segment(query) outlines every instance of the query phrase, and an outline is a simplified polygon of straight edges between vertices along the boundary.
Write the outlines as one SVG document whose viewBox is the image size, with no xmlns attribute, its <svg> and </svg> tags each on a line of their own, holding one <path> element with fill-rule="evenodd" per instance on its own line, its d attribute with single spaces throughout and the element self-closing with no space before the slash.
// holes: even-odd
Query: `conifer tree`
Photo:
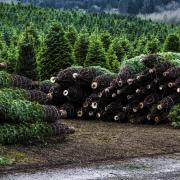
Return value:
<svg viewBox="0 0 180 180">
<path fill-rule="evenodd" d="M 19 55 L 17 63 L 16 72 L 21 75 L 25 76 L 34 80 L 36 80 L 38 75 L 37 71 L 37 67 L 35 51 L 36 43 L 36 36 L 34 36 L 35 33 L 32 27 L 33 26 L 29 26 L 22 35 L 19 45 Z"/>
<path fill-rule="evenodd" d="M 164 44 L 164 51 L 165 51 L 168 52 L 166 51 L 175 52 L 179 52 L 180 50 L 180 37 L 179 37 L 175 34 L 170 34 L 166 39 L 165 43 Z"/>
<path fill-rule="evenodd" d="M 137 49 L 136 47 L 135 53 L 136 55 L 140 55 L 145 53 L 145 49 L 147 42 L 147 38 L 143 37 L 145 36 L 143 34 L 138 41 L 137 44 Z"/>
<path fill-rule="evenodd" d="M 65 35 L 65 33 L 61 25 L 56 23 L 54 23 L 50 29 L 50 30 L 46 38 L 45 42 L 41 59 L 39 64 L 40 74 L 41 78 L 44 79 L 49 78 L 61 70 L 71 66 L 74 62 L 72 53 L 72 49 Z"/>
<path fill-rule="evenodd" d="M 151 54 L 156 53 L 160 51 L 160 50 L 159 46 L 160 48 L 160 43 L 158 39 L 157 38 L 153 38 L 153 39 L 148 41 L 146 45 L 146 53 Z"/>
<path fill-rule="evenodd" d="M 119 62 L 121 62 L 125 56 L 126 53 L 125 50 L 122 45 L 121 41 L 117 38 L 116 38 L 113 40 L 112 47 L 115 52 Z"/>
<path fill-rule="evenodd" d="M 108 50 L 107 55 L 107 56 L 109 64 L 110 69 L 114 72 L 118 72 L 119 71 L 120 63 L 118 60 L 118 59 L 114 50 L 113 49 L 112 44 Z"/>
<path fill-rule="evenodd" d="M 103 47 L 105 48 L 106 52 L 110 46 L 110 45 L 112 42 L 112 38 L 109 32 L 103 32 L 101 35 L 101 40 L 103 44 Z"/>
<path fill-rule="evenodd" d="M 84 62 L 86 58 L 89 44 L 89 33 L 88 35 L 87 31 L 84 31 L 82 32 L 78 35 L 77 40 L 74 47 L 75 62 L 79 65 L 83 66 L 84 64 Z"/>
<path fill-rule="evenodd" d="M 92 33 L 92 35 L 90 37 L 90 42 L 87 55 L 84 65 L 87 66 L 99 66 L 107 68 L 109 68 L 108 65 L 109 65 L 108 60 L 106 56 L 105 49 L 104 50 L 103 45 L 98 35 L 94 33 Z"/>
<path fill-rule="evenodd" d="M 66 33 L 66 37 L 69 41 L 69 42 L 74 49 L 74 45 L 77 39 L 78 33 L 76 29 L 73 25 L 69 25 L 71 26 L 68 26 L 68 31 Z"/>
</svg>

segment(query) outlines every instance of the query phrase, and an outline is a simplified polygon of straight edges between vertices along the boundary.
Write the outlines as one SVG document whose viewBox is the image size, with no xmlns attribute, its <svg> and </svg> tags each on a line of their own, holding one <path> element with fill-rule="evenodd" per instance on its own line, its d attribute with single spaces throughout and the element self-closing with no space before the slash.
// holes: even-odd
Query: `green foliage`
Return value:
<svg viewBox="0 0 180 180">
<path fill-rule="evenodd" d="M 178 35 L 174 34 L 169 34 L 165 42 L 164 47 L 164 51 L 165 51 L 168 52 L 166 51 L 175 52 L 180 52 L 180 37 Z"/>
<path fill-rule="evenodd" d="M 10 157 L 6 152 L 6 149 L 2 146 L 0 144 L 0 166 L 4 166 L 11 165 L 14 163 L 15 159 Z"/>
<path fill-rule="evenodd" d="M 158 39 L 157 38 L 153 38 L 152 40 L 147 42 L 146 47 L 146 53 L 151 54 L 152 54 L 156 53 L 160 51 L 160 43 Z"/>
<path fill-rule="evenodd" d="M 115 73 L 113 73 L 109 70 L 100 66 L 90 66 L 87 68 L 91 68 L 96 69 L 97 74 L 102 74 L 100 75 L 104 74 L 108 74 L 112 75 Z"/>
<path fill-rule="evenodd" d="M 180 53 L 171 52 L 168 52 L 164 53 L 159 53 L 159 55 L 163 57 L 163 58 L 168 60 L 174 64 L 174 65 L 179 66 L 180 66 Z"/>
<path fill-rule="evenodd" d="M 4 166 L 11 165 L 14 163 L 15 159 L 9 157 L 5 155 L 0 155 L 0 166 Z"/>
<path fill-rule="evenodd" d="M 78 36 L 77 40 L 75 44 L 74 52 L 75 56 L 75 62 L 79 65 L 83 66 L 84 64 L 84 62 L 86 58 L 89 44 L 89 34 L 87 32 L 83 33 L 85 32 L 81 32 Z"/>
<path fill-rule="evenodd" d="M 101 33 L 101 37 L 100 37 L 103 44 L 104 49 L 107 51 L 109 48 L 112 42 L 112 38 L 109 32 L 106 31 L 106 32 Z"/>
<path fill-rule="evenodd" d="M 11 75 L 4 71 L 0 71 L 0 88 L 5 87 L 10 87 L 12 83 Z"/>
<path fill-rule="evenodd" d="M 178 105 L 173 106 L 169 114 L 169 118 L 171 119 L 172 125 L 172 126 L 176 128 L 180 128 L 180 104 L 176 104 Z"/>
<path fill-rule="evenodd" d="M 108 60 L 106 56 L 105 51 L 103 47 L 103 45 L 98 35 L 94 33 L 90 36 L 90 42 L 87 55 L 86 60 L 84 64 L 86 66 L 98 66 L 110 68 L 108 66 Z"/>
<path fill-rule="evenodd" d="M 40 69 L 40 75 L 42 79 L 46 79 L 50 77 L 61 70 L 71 66 L 74 63 L 72 53 L 72 49 L 65 35 L 65 33 L 61 25 L 56 23 L 54 23 L 51 28 L 46 38 L 45 42 L 45 46 L 43 50 L 42 58 L 39 63 Z"/>
<path fill-rule="evenodd" d="M 37 67 L 36 60 L 35 49 L 37 46 L 38 42 L 38 38 L 35 31 L 34 31 L 33 27 L 29 26 L 31 27 L 27 27 L 26 31 L 23 34 L 21 40 L 19 44 L 19 56 L 17 64 L 17 66 L 16 70 L 18 74 L 25 76 L 34 80 L 38 79 L 37 78 Z"/>
<path fill-rule="evenodd" d="M 1 101 L 3 99 L 11 99 L 16 100 L 20 99 L 23 100 L 27 99 L 27 95 L 25 90 L 21 89 L 17 89 L 3 88 L 4 89 L 0 89 L 0 97 Z"/>
<path fill-rule="evenodd" d="M 3 144 L 11 144 L 22 143 L 26 143 L 37 140 L 39 141 L 43 141 L 44 139 L 49 137 L 53 135 L 52 129 L 45 123 L 39 122 L 35 122 L 37 123 L 29 124 L 12 125 L 8 124 L 0 125 L 0 143 Z"/>
<path fill-rule="evenodd" d="M 179 52 L 178 46 L 180 30 L 180 26 L 161 24 L 150 21 L 141 20 L 140 18 L 125 16 L 119 14 L 91 13 L 85 13 L 81 11 L 67 11 L 56 9 L 17 5 L 9 5 L 0 3 L 0 15 L 1 19 L 0 34 L 0 62 L 5 61 L 8 65 L 8 72 L 15 72 L 16 64 L 20 62 L 22 69 L 26 67 L 36 69 L 36 64 L 33 63 L 37 58 L 38 62 L 38 72 L 41 76 L 42 79 L 46 79 L 57 73 L 59 71 L 74 64 L 74 57 L 78 65 L 84 65 L 89 47 L 89 34 L 97 30 L 96 34 L 98 41 L 101 40 L 106 54 L 107 55 L 112 41 L 113 48 L 120 63 L 125 59 L 129 59 L 135 56 L 147 53 L 162 51 L 175 51 Z M 139 2 L 134 4 L 135 0 L 132 0 L 130 4 L 127 1 L 127 10 L 129 7 L 133 14 L 136 14 L 135 9 L 142 6 L 142 10 L 149 9 L 147 1 L 144 6 Z M 27 27 L 29 27 L 28 32 L 31 36 L 31 38 L 20 38 L 22 33 L 27 31 Z M 26 58 L 25 54 L 25 48 L 28 44 L 29 49 Z M 104 67 L 109 68 L 107 64 L 103 62 L 101 64 L 97 63 L 95 65 L 103 65 Z M 28 62 L 32 65 L 29 66 L 22 62 Z M 55 24 L 52 22 L 61 22 L 61 25 Z M 94 61 L 87 63 L 94 66 Z M 52 28 L 49 32 L 49 28 L 52 24 Z M 172 37 L 175 33 L 176 38 L 172 38 Z M 37 74 L 36 72 L 30 71 L 29 72 Z M 159 39 L 160 43 L 155 40 Z M 77 32 L 81 32 L 78 35 Z M 63 31 L 64 28 L 66 32 Z M 33 48 L 31 47 L 33 43 Z"/>
<path fill-rule="evenodd" d="M 77 39 L 78 33 L 76 29 L 73 25 L 70 25 L 68 28 L 67 32 L 66 33 L 66 37 L 73 48 L 74 48 L 74 45 Z"/>
<path fill-rule="evenodd" d="M 113 49 L 115 52 L 119 62 L 123 62 L 122 61 L 126 56 L 127 58 L 131 57 L 131 48 L 128 40 L 123 38 L 124 39 L 120 38 L 121 39 L 117 38 L 115 39 L 114 40 L 112 44 Z"/>
<path fill-rule="evenodd" d="M 118 59 L 116 55 L 115 51 L 114 51 L 112 46 L 109 47 L 111 48 L 109 48 L 107 56 L 108 58 L 110 69 L 114 72 L 118 72 L 119 71 L 120 63 L 118 60 Z"/>
<path fill-rule="evenodd" d="M 17 123 L 31 122 L 42 121 L 44 113 L 44 111 L 43 106 L 42 106 L 39 104 L 34 102 L 30 102 L 25 100 L 19 100 L 21 99 L 16 100 L 1 98 L 0 101 L 0 113 L 1 115 L 5 115 L 5 121 L 7 121 Z"/>
<path fill-rule="evenodd" d="M 142 72 L 144 69 L 145 71 L 145 66 L 143 65 L 142 60 L 143 56 L 138 56 L 136 57 L 131 59 L 125 60 L 122 62 L 121 69 L 125 67 L 125 66 L 129 66 L 128 67 L 131 71 L 132 73 L 136 74 Z"/>
</svg>

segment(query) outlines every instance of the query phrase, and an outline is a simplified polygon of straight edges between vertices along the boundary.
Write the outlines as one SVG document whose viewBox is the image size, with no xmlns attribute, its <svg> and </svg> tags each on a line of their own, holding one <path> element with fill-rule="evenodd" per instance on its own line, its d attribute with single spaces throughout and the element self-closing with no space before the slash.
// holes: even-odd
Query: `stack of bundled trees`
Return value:
<svg viewBox="0 0 180 180">
<path fill-rule="evenodd" d="M 138 123 L 155 124 L 167 122 L 169 120 L 168 117 L 169 112 L 174 105 L 180 103 L 179 85 L 180 75 L 180 67 L 175 65 L 174 63 L 163 59 L 156 55 L 152 55 L 145 57 L 136 67 L 136 63 L 130 62 L 133 64 L 127 64 L 123 66 L 118 75 L 117 79 L 107 88 L 102 92 L 97 108 L 100 107 L 97 117 L 104 120 L 113 120 L 123 122 Z"/>
<path fill-rule="evenodd" d="M 49 95 L 52 99 L 60 108 L 60 110 L 64 118 L 74 118 L 78 117 L 84 119 L 98 119 L 108 121 L 113 121 L 133 123 L 156 124 L 169 122 L 169 116 L 168 115 L 173 106 L 180 103 L 180 71 L 179 62 L 167 60 L 157 55 L 149 55 L 141 59 L 125 60 L 122 64 L 119 74 L 115 74 L 111 73 L 106 70 L 99 67 L 77 68 L 69 68 L 61 72 L 54 78 L 52 78 L 57 85 L 51 89 Z"/>
<path fill-rule="evenodd" d="M 13 74 L 9 74 L 3 70 L 4 71 L 0 71 L 0 144 L 9 144 L 30 142 L 39 141 L 45 140 L 50 137 L 59 136 L 60 138 L 64 138 L 66 134 L 74 133 L 74 128 L 59 123 L 58 120 L 62 117 L 58 108 L 52 105 L 52 100 L 45 91 L 49 91 L 50 87 L 52 87 L 52 84 L 48 82 L 41 82 L 33 81 L 25 77 Z M 1 64 L 1 70 L 5 68 L 4 64 Z"/>
</svg>

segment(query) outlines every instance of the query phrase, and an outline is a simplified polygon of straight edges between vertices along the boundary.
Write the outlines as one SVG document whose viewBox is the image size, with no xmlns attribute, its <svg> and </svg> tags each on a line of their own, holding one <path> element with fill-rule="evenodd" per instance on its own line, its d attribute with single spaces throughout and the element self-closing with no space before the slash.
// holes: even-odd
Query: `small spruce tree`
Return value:
<svg viewBox="0 0 180 180">
<path fill-rule="evenodd" d="M 74 48 L 74 45 L 77 39 L 78 33 L 76 29 L 73 25 L 71 25 L 68 27 L 68 31 L 66 33 L 66 37 L 69 41 L 70 45 Z"/>
<path fill-rule="evenodd" d="M 112 43 L 112 46 L 113 50 L 114 50 L 119 62 L 123 62 L 122 61 L 124 58 L 126 54 L 125 50 L 122 45 L 121 41 L 117 38 L 115 38 Z"/>
<path fill-rule="evenodd" d="M 153 39 L 147 42 L 145 49 L 146 49 L 146 53 L 151 54 L 152 54 L 156 53 L 160 51 L 160 42 L 157 38 L 153 38 Z"/>
<path fill-rule="evenodd" d="M 114 72 L 118 72 L 119 71 L 120 63 L 118 60 L 118 59 L 114 50 L 113 49 L 112 45 L 111 45 L 108 50 L 107 55 L 110 69 Z"/>
<path fill-rule="evenodd" d="M 46 38 L 43 50 L 41 60 L 40 58 L 39 66 L 41 79 L 45 79 L 49 78 L 61 70 L 71 66 L 72 64 L 73 66 L 74 61 L 72 53 L 72 49 L 65 35 L 65 33 L 61 25 L 56 23 L 54 23 L 50 29 L 50 30 Z"/>
<path fill-rule="evenodd" d="M 79 65 L 83 66 L 87 55 L 89 44 L 89 34 L 86 32 L 81 32 L 78 36 L 77 40 L 74 47 L 75 62 Z"/>
<path fill-rule="evenodd" d="M 107 51 L 109 49 L 110 45 L 112 42 L 112 38 L 109 32 L 103 32 L 101 35 L 101 40 L 103 44 L 104 49 Z"/>
<path fill-rule="evenodd" d="M 35 38 L 32 28 L 30 27 L 32 26 L 28 27 L 22 35 L 22 36 L 20 40 L 19 47 L 19 56 L 17 61 L 16 72 L 21 75 L 25 76 L 34 80 L 36 80 L 38 76 L 37 69 L 36 57 L 35 52 L 36 40 L 36 36 Z"/>
<path fill-rule="evenodd" d="M 171 52 L 179 52 L 180 50 L 180 37 L 179 37 L 175 34 L 170 34 L 166 39 L 164 45 L 164 51 L 166 52 L 170 51 Z"/>
<path fill-rule="evenodd" d="M 105 49 L 104 50 L 103 45 L 98 35 L 94 33 L 92 33 L 92 35 L 90 37 L 90 42 L 87 55 L 84 65 L 87 66 L 99 66 L 107 68 L 109 68 L 108 65 L 109 65 L 108 60 L 106 56 Z"/>
</svg>

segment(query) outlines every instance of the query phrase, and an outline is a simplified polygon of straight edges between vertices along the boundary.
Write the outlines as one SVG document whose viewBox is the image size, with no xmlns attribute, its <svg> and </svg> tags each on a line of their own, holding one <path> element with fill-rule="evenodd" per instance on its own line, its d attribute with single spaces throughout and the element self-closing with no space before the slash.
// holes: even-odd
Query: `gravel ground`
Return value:
<svg viewBox="0 0 180 180">
<path fill-rule="evenodd" d="M 168 155 L 151 158 L 135 158 L 117 162 L 109 164 L 97 164 L 93 166 L 82 168 L 61 169 L 47 170 L 41 171 L 34 173 L 18 173 L 8 174 L 0 176 L 1 180 L 39 180 L 61 180 L 59 179 L 68 180 L 85 180 L 89 179 L 93 180 L 102 179 L 109 179 L 144 180 L 172 180 L 180 180 L 180 154 L 174 154 L 172 155 Z"/>
<path fill-rule="evenodd" d="M 24 145 L 6 146 L 7 153 L 17 160 L 12 166 L 0 167 L 0 173 L 6 172 L 43 169 L 41 168 L 48 167 L 52 168 L 56 167 L 61 168 L 67 167 L 70 168 L 86 166 L 93 163 L 110 162 L 110 163 L 136 157 L 151 157 L 155 155 L 170 154 L 180 152 L 180 129 L 174 129 L 167 125 L 163 126 L 162 125 L 156 126 L 123 124 L 93 121 L 67 120 L 65 121 L 61 121 L 76 128 L 76 133 L 70 136 L 62 143 L 55 141 L 44 144 L 28 145 Z"/>
</svg>

